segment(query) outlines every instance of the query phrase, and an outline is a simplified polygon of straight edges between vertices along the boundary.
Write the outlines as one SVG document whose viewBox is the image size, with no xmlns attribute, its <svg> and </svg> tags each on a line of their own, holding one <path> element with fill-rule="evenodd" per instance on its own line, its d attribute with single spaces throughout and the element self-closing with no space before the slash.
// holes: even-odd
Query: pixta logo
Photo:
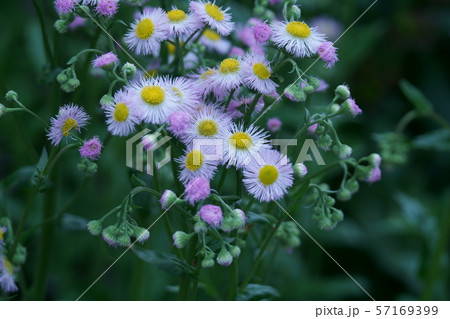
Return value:
<svg viewBox="0 0 450 319">
<path fill-rule="evenodd" d="M 144 129 L 126 141 L 126 166 L 141 172 L 145 172 L 150 175 L 153 175 L 154 169 L 158 170 L 171 161 L 171 147 L 169 143 L 164 150 L 164 159 L 154 163 L 155 159 L 155 151 L 161 148 L 171 140 L 171 137 L 167 136 L 161 137 L 161 133 L 158 132 L 152 133 L 150 129 Z M 144 163 L 144 153 L 146 159 Z M 144 169 L 144 165 L 145 163 L 145 171 Z"/>
</svg>

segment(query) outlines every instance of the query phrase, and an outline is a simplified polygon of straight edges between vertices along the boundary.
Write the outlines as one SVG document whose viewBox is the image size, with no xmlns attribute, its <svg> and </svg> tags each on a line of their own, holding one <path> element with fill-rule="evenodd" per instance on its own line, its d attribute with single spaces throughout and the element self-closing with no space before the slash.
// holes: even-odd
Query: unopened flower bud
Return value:
<svg viewBox="0 0 450 319">
<path fill-rule="evenodd" d="M 345 188 L 349 190 L 352 194 L 357 192 L 359 189 L 359 184 L 357 180 L 353 178 L 348 180 L 347 181 L 345 184 Z"/>
<path fill-rule="evenodd" d="M 325 202 L 326 206 L 330 207 L 334 205 L 335 203 L 335 199 L 332 197 L 328 195 L 326 195 L 325 198 Z"/>
<path fill-rule="evenodd" d="M 77 5 L 76 14 L 81 17 L 85 18 L 89 18 L 91 17 L 90 8 L 88 6 L 84 5 Z"/>
<path fill-rule="evenodd" d="M 230 232 L 234 230 L 233 224 L 233 220 L 231 216 L 230 215 L 226 215 L 223 219 L 223 220 L 220 226 L 220 229 L 225 232 Z"/>
<path fill-rule="evenodd" d="M 352 149 L 350 146 L 343 144 L 335 144 L 333 148 L 333 152 L 341 159 L 346 159 L 350 157 L 352 153 Z"/>
<path fill-rule="evenodd" d="M 8 102 L 13 102 L 17 100 L 18 99 L 18 95 L 15 91 L 11 90 L 6 93 L 5 97 Z"/>
<path fill-rule="evenodd" d="M 335 93 L 336 97 L 343 100 L 348 99 L 350 96 L 350 91 L 348 87 L 349 86 L 344 85 L 340 85 L 336 88 Z"/>
<path fill-rule="evenodd" d="M 20 244 L 17 245 L 16 251 L 12 259 L 14 265 L 21 265 L 25 263 L 27 255 L 27 249 L 23 246 Z"/>
<path fill-rule="evenodd" d="M 308 171 L 306 166 L 302 163 L 298 163 L 294 165 L 294 168 L 293 166 L 295 176 L 296 176 L 301 179 L 302 178 L 306 175 Z"/>
<path fill-rule="evenodd" d="M 368 161 L 371 166 L 378 167 L 380 166 L 382 159 L 380 155 L 376 153 L 369 154 Z"/>
<path fill-rule="evenodd" d="M 115 247 L 119 245 L 116 238 L 117 228 L 117 227 L 112 225 L 110 226 L 109 226 L 102 231 L 102 236 L 105 241 L 111 246 Z"/>
<path fill-rule="evenodd" d="M 201 264 L 203 268 L 210 268 L 214 266 L 215 264 L 214 259 L 212 258 L 207 257 L 202 260 Z"/>
<path fill-rule="evenodd" d="M 341 187 L 338 191 L 336 197 L 337 195 L 337 199 L 341 201 L 347 201 L 351 199 L 352 193 L 347 188 L 343 187 Z"/>
<path fill-rule="evenodd" d="M 93 162 L 89 162 L 87 165 L 86 170 L 86 172 L 88 176 L 92 176 L 96 174 L 98 169 L 98 165 L 97 164 Z"/>
<path fill-rule="evenodd" d="M 337 209 L 335 209 L 332 214 L 331 216 L 332 220 L 336 223 L 340 222 L 344 219 L 344 215 L 342 211 Z"/>
<path fill-rule="evenodd" d="M 232 220 L 232 224 L 234 228 L 234 229 L 238 229 L 244 227 L 246 222 L 246 216 L 244 212 L 240 209 L 234 209 L 231 214 Z"/>
<path fill-rule="evenodd" d="M 303 90 L 306 94 L 310 94 L 314 92 L 314 90 L 315 90 L 313 86 L 309 85 L 306 85 L 303 89 Z"/>
<path fill-rule="evenodd" d="M 100 100 L 100 104 L 103 108 L 104 107 L 112 103 L 114 103 L 114 100 L 112 96 L 108 94 L 104 94 Z"/>
<path fill-rule="evenodd" d="M 333 142 L 333 141 L 330 135 L 328 134 L 323 134 L 317 139 L 317 143 L 318 147 L 319 147 L 324 150 L 329 150 L 330 147 Z"/>
<path fill-rule="evenodd" d="M 224 266 L 228 266 L 232 263 L 233 259 L 233 257 L 229 251 L 223 246 L 216 259 L 217 263 L 220 265 Z"/>
<path fill-rule="evenodd" d="M 301 15 L 301 9 L 296 5 L 290 5 L 292 6 L 287 6 L 286 15 L 287 20 L 289 21 L 296 20 L 300 19 Z"/>
<path fill-rule="evenodd" d="M 341 107 L 344 112 L 354 117 L 362 113 L 362 111 L 356 103 L 354 99 L 348 99 L 343 102 Z"/>
<path fill-rule="evenodd" d="M 132 236 L 140 243 L 142 243 L 149 239 L 150 233 L 147 229 L 140 227 L 135 227 L 133 230 L 133 234 Z"/>
<path fill-rule="evenodd" d="M 262 7 L 264 6 L 257 5 L 253 10 L 254 15 L 258 17 L 262 16 L 263 15 L 264 15 L 266 8 Z"/>
<path fill-rule="evenodd" d="M 241 249 L 237 246 L 231 246 L 230 248 L 229 246 L 229 251 L 233 258 L 235 258 L 239 257 L 240 253 L 241 253 Z"/>
<path fill-rule="evenodd" d="M 321 83 L 319 79 L 315 77 L 310 77 L 308 80 L 309 85 L 310 85 L 315 89 L 319 88 L 320 87 L 320 83 Z"/>
<path fill-rule="evenodd" d="M 177 231 L 173 234 L 172 238 L 174 242 L 174 246 L 180 249 L 185 247 L 191 238 L 195 233 L 192 233 L 188 234 L 182 231 Z"/>
<path fill-rule="evenodd" d="M 131 243 L 131 239 L 129 235 L 123 232 L 119 232 L 119 235 L 117 237 L 117 243 L 121 246 L 129 246 Z"/>
<path fill-rule="evenodd" d="M 330 111 L 331 113 L 335 113 L 339 111 L 341 107 L 339 104 L 335 103 L 331 105 Z"/>
<path fill-rule="evenodd" d="M 127 62 L 122 66 L 122 70 L 124 74 L 125 74 L 127 78 L 129 78 L 133 77 L 136 73 L 136 66 L 134 64 Z"/>
<path fill-rule="evenodd" d="M 178 197 L 177 196 L 173 191 L 169 190 L 165 190 L 162 195 L 160 201 L 161 206 L 163 209 L 167 209 L 179 201 Z"/>
<path fill-rule="evenodd" d="M 91 220 L 93 221 L 88 222 L 87 227 L 88 231 L 93 235 L 95 236 L 100 235 L 103 229 L 101 220 Z"/>
<path fill-rule="evenodd" d="M 67 32 L 68 30 L 68 25 L 67 21 L 60 19 L 59 19 L 54 23 L 54 27 L 58 33 L 62 34 Z"/>
<path fill-rule="evenodd" d="M 58 83 L 62 84 L 68 81 L 68 76 L 63 72 L 62 72 L 57 75 L 56 79 Z"/>
<path fill-rule="evenodd" d="M 7 109 L 4 105 L 0 103 L 0 117 L 1 117 L 6 114 L 7 110 Z"/>
<path fill-rule="evenodd" d="M 198 219 L 194 225 L 194 231 L 197 233 L 206 233 L 208 229 L 208 225 L 202 220 L 199 217 Z M 196 216 L 198 216 L 197 214 Z"/>
</svg>

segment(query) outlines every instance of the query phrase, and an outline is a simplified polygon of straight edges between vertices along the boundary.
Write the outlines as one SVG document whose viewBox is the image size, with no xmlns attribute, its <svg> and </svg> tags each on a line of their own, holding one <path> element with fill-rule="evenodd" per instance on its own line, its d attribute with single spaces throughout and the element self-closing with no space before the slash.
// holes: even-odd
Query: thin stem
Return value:
<svg viewBox="0 0 450 319">
<path fill-rule="evenodd" d="M 219 183 L 218 185 L 217 192 L 220 194 L 222 191 L 226 177 L 227 174 L 229 170 L 225 168 L 224 168 L 220 177 Z"/>
<path fill-rule="evenodd" d="M 399 122 L 395 130 L 395 133 L 399 134 L 403 132 L 408 124 L 419 116 L 418 112 L 416 110 L 412 110 L 405 114 Z"/>
<path fill-rule="evenodd" d="M 443 117 L 438 114 L 434 112 L 433 112 L 429 114 L 428 113 L 428 117 L 433 120 L 438 124 L 447 129 L 450 130 L 450 126 L 449 122 L 445 121 L 447 120 L 443 118 Z"/>
<path fill-rule="evenodd" d="M 256 94 L 249 108 L 246 113 L 244 118 L 244 122 L 246 126 L 248 125 L 251 119 L 251 116 L 254 110 L 257 103 L 263 94 L 259 93 L 257 94 Z"/>
<path fill-rule="evenodd" d="M 233 97 L 234 93 L 236 90 L 237 89 L 232 89 L 230 92 L 230 94 L 226 102 L 224 109 L 225 109 L 224 113 L 227 113 L 229 105 Z"/>
<path fill-rule="evenodd" d="M 262 258 L 264 253 L 268 246 L 268 245 L 283 221 L 283 217 L 280 217 L 277 223 L 265 239 L 261 248 L 247 276 L 243 282 L 239 290 L 240 291 L 244 290 L 252 278 L 254 273 L 256 270 Z"/>
<path fill-rule="evenodd" d="M 44 46 L 48 61 L 55 68 L 56 64 L 53 54 L 51 50 L 49 41 L 45 27 L 42 9 L 40 5 L 36 0 L 32 0 L 34 6 L 38 15 L 41 31 L 42 36 L 43 38 Z"/>
<path fill-rule="evenodd" d="M 176 36 L 175 43 L 176 49 L 176 53 L 178 57 L 178 65 L 180 70 L 180 74 L 183 75 L 184 75 L 185 71 L 184 60 L 183 48 L 181 45 L 181 40 L 177 37 Z"/>
</svg>

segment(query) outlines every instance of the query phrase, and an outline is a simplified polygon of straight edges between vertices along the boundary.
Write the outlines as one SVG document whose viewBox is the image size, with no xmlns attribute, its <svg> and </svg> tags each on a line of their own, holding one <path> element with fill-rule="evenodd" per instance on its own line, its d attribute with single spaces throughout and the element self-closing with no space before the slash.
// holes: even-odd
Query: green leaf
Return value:
<svg viewBox="0 0 450 319">
<path fill-rule="evenodd" d="M 146 187 L 146 183 L 141 179 L 134 174 L 132 174 L 131 179 L 131 183 L 133 187 Z"/>
<path fill-rule="evenodd" d="M 87 226 L 88 220 L 82 217 L 65 213 L 67 214 L 64 214 L 61 220 L 61 226 L 64 230 L 77 231 L 84 230 L 82 231 L 87 230 Z"/>
<path fill-rule="evenodd" d="M 32 177 L 35 170 L 35 167 L 31 166 L 24 166 L 26 167 L 22 167 L 4 179 L 0 182 L 0 188 L 3 189 L 9 189 L 17 185 L 28 183 L 29 183 L 29 181 Z"/>
<path fill-rule="evenodd" d="M 261 224 L 270 224 L 270 221 L 265 217 L 259 214 L 252 212 L 247 212 L 246 215 L 246 224 L 260 223 Z"/>
<path fill-rule="evenodd" d="M 135 245 L 132 250 L 139 258 L 148 263 L 154 265 L 158 268 L 174 276 L 178 276 L 187 275 L 195 279 L 198 277 L 194 267 L 189 265 L 184 261 L 172 254 L 166 253 L 157 252 L 152 250 L 142 248 Z"/>
<path fill-rule="evenodd" d="M 420 90 L 415 87 L 407 81 L 405 80 L 401 80 L 400 83 L 400 87 L 403 93 L 406 97 L 413 105 L 415 109 L 419 112 L 423 114 L 425 113 L 429 113 L 433 111 L 433 106 Z"/>
<path fill-rule="evenodd" d="M 415 138 L 412 142 L 412 147 L 426 150 L 445 151 L 450 151 L 450 131 L 444 129 L 436 130 L 419 136 Z"/>
<path fill-rule="evenodd" d="M 45 148 L 45 146 L 42 151 L 41 155 L 37 164 L 34 171 L 32 178 L 32 185 L 36 185 L 42 177 L 41 174 L 44 170 L 47 164 L 48 160 L 48 154 Z"/>
<path fill-rule="evenodd" d="M 274 288 L 270 286 L 255 284 L 250 284 L 237 296 L 236 300 L 241 301 L 253 301 L 268 300 L 272 300 L 275 298 L 279 298 L 280 296 L 279 292 Z"/>
</svg>

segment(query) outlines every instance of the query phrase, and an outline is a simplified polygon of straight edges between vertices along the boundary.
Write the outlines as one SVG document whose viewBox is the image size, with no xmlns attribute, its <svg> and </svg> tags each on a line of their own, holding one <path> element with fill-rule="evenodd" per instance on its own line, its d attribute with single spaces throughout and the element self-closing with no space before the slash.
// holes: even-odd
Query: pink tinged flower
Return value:
<svg viewBox="0 0 450 319">
<path fill-rule="evenodd" d="M 308 135 L 313 136 L 315 135 L 318 125 L 317 122 L 316 124 L 310 125 L 307 130 L 308 131 Z"/>
<path fill-rule="evenodd" d="M 116 0 L 99 0 L 99 1 L 96 8 L 96 12 L 101 15 L 112 17 L 117 13 L 118 9 L 118 1 Z"/>
<path fill-rule="evenodd" d="M 355 117 L 360 114 L 362 113 L 362 111 L 356 103 L 354 99 L 348 98 L 342 105 L 342 106 L 346 112 L 347 112 Z"/>
<path fill-rule="evenodd" d="M 234 46 L 235 47 L 232 47 L 229 53 L 229 56 L 231 57 L 235 56 L 233 57 L 243 57 L 245 55 L 245 51 L 242 48 Z"/>
<path fill-rule="evenodd" d="M 308 172 L 307 167 L 302 163 L 298 163 L 294 165 L 294 171 L 295 175 L 299 178 L 303 178 Z"/>
<path fill-rule="evenodd" d="M 84 26 L 86 19 L 79 16 L 76 16 L 74 19 L 68 26 L 70 30 L 73 30 L 79 27 Z"/>
<path fill-rule="evenodd" d="M 191 120 L 191 118 L 186 112 L 182 111 L 178 111 L 173 113 L 168 117 L 168 124 L 169 122 L 168 130 L 178 137 L 181 137 L 186 130 L 190 124 Z"/>
<path fill-rule="evenodd" d="M 216 259 L 217 263 L 222 266 L 227 266 L 231 265 L 232 261 L 233 261 L 233 257 L 229 251 L 223 246 Z"/>
<path fill-rule="evenodd" d="M 102 69 L 112 70 L 118 62 L 119 61 L 117 56 L 112 52 L 108 52 L 108 53 L 102 55 L 97 57 L 97 58 L 92 61 L 92 64 L 94 68 L 104 68 Z"/>
<path fill-rule="evenodd" d="M 269 0 L 270 4 L 273 5 L 280 3 L 282 0 Z"/>
<path fill-rule="evenodd" d="M 208 197 L 211 193 L 210 186 L 210 182 L 206 178 L 200 177 L 199 178 L 195 178 L 190 181 L 186 186 L 185 196 L 191 205 L 194 205 L 196 201 L 202 200 Z"/>
<path fill-rule="evenodd" d="M 381 178 L 381 169 L 378 167 L 376 166 L 372 168 L 367 178 L 366 177 L 366 182 L 371 183 L 373 183 L 379 181 Z"/>
<path fill-rule="evenodd" d="M 165 190 L 162 195 L 160 201 L 161 207 L 165 210 L 167 210 L 168 209 L 178 201 L 178 197 L 177 196 L 173 191 L 169 190 Z"/>
<path fill-rule="evenodd" d="M 176 231 L 173 235 L 172 237 L 174 246 L 180 249 L 184 248 L 186 246 L 190 239 L 195 233 L 188 234 L 182 231 Z"/>
<path fill-rule="evenodd" d="M 271 132 L 275 132 L 279 131 L 282 125 L 282 123 L 279 119 L 275 117 L 276 118 L 272 118 L 268 119 L 267 123 L 267 127 Z"/>
<path fill-rule="evenodd" d="M 326 90 L 329 86 L 323 79 L 319 79 L 319 87 L 314 91 L 318 92 L 322 92 Z"/>
<path fill-rule="evenodd" d="M 238 37 L 241 41 L 243 43 L 249 47 L 255 46 L 257 42 L 256 41 L 254 33 L 252 28 L 248 27 L 245 27 L 237 31 L 237 35 Z"/>
<path fill-rule="evenodd" d="M 91 139 L 85 142 L 79 149 L 79 150 L 81 157 L 86 158 L 93 160 L 97 160 L 101 157 L 102 144 L 98 137 L 96 136 Z"/>
<path fill-rule="evenodd" d="M 213 227 L 216 227 L 220 225 L 223 219 L 222 209 L 218 206 L 212 205 L 206 205 L 202 207 L 198 213 L 201 219 L 209 225 Z"/>
<path fill-rule="evenodd" d="M 270 26 L 265 23 L 263 23 L 261 24 L 255 25 L 253 28 L 254 37 L 258 43 L 263 43 L 267 41 L 268 41 L 272 33 Z"/>
<path fill-rule="evenodd" d="M 155 136 L 151 135 L 145 135 L 141 140 L 142 145 L 145 151 L 148 152 L 155 144 Z"/>
<path fill-rule="evenodd" d="M 55 8 L 57 12 L 59 15 L 64 14 L 66 14 L 75 10 L 75 5 L 76 1 L 74 0 L 55 0 L 54 3 Z"/>
<path fill-rule="evenodd" d="M 319 56 L 326 64 L 326 68 L 332 68 L 338 60 L 336 50 L 338 50 L 334 47 L 332 42 L 326 41 L 319 46 L 319 47 L 317 52 Z"/>
<path fill-rule="evenodd" d="M 51 124 L 50 131 L 47 135 L 49 140 L 51 141 L 52 145 L 56 146 L 60 144 L 61 140 L 65 137 L 69 136 L 73 130 L 81 132 L 81 128 L 85 127 L 87 125 L 90 118 L 82 108 L 76 105 L 69 104 L 64 106 L 60 107 L 59 112 L 55 117 L 51 118 Z"/>
</svg>

